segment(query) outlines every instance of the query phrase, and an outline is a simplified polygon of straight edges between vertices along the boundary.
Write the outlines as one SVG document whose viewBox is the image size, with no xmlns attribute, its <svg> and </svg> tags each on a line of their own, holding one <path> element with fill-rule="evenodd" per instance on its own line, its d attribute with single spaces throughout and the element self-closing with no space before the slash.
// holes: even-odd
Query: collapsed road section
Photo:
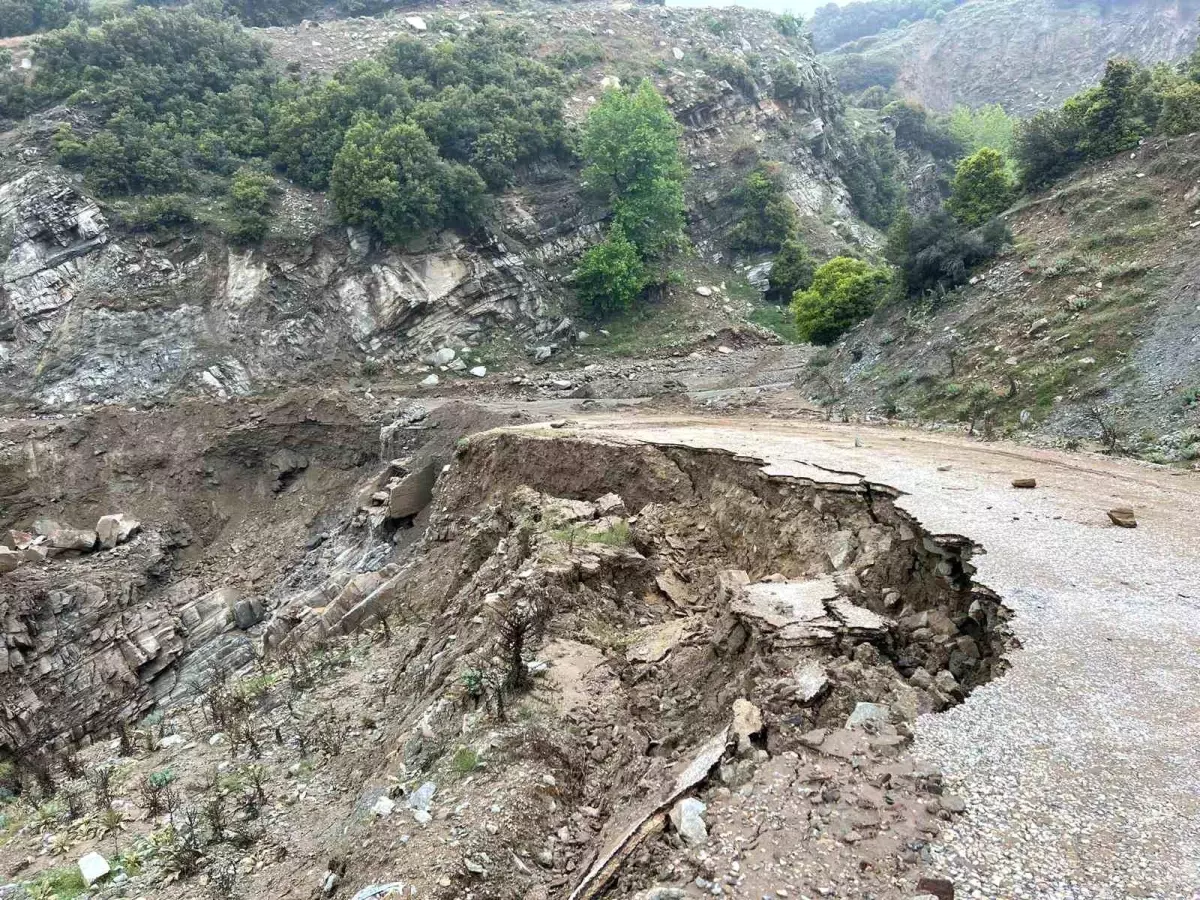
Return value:
<svg viewBox="0 0 1200 900">
<path fill-rule="evenodd" d="M 269 590 L 246 633 L 259 639 L 257 658 L 161 703 L 142 740 L 127 734 L 77 750 L 91 768 L 119 765 L 128 797 L 113 798 L 144 852 L 132 887 L 149 896 L 223 866 L 233 868 L 246 896 L 353 896 L 361 889 L 437 898 L 586 898 L 635 895 L 644 900 L 721 895 L 909 897 L 944 887 L 929 871 L 929 843 L 964 805 L 943 793 L 939 773 L 915 763 L 906 752 L 915 718 L 951 706 L 1005 669 L 1008 612 L 996 595 L 974 581 L 969 538 L 926 533 L 888 487 L 813 468 L 806 477 L 771 474 L 760 460 L 679 446 L 567 435 L 545 427 L 489 431 L 458 442 L 445 461 L 393 460 L 363 475 L 337 525 L 324 513 L 324 537 Z M 25 789 L 31 795 L 56 780 L 73 801 L 61 819 L 31 817 L 0 856 L 45 842 L 79 852 L 104 848 L 85 823 L 108 814 L 78 801 L 78 758 Z M 151 776 L 169 770 L 186 788 L 154 801 Z M 297 877 L 296 859 L 306 859 L 310 877 Z"/>
</svg>

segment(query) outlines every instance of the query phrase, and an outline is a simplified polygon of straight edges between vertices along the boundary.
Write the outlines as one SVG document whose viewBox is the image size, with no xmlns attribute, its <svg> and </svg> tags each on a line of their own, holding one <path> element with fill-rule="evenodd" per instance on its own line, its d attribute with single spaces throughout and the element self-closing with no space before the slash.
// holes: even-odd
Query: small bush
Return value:
<svg viewBox="0 0 1200 900">
<path fill-rule="evenodd" d="M 803 243 L 796 237 L 784 241 L 774 260 L 769 278 L 768 297 L 776 302 L 790 303 L 796 292 L 806 290 L 811 286 L 815 269 L 815 265 Z"/>
<path fill-rule="evenodd" d="M 878 306 L 885 294 L 890 280 L 887 270 L 871 268 L 863 261 L 847 257 L 837 257 L 817 269 L 810 289 L 796 294 L 793 304 L 798 329 L 801 339 L 820 344 L 830 344 L 856 324 L 869 316 Z"/>
<path fill-rule="evenodd" d="M 629 309 L 640 295 L 646 283 L 645 268 L 635 246 L 625 237 L 624 230 L 618 225 L 614 225 L 605 240 L 585 253 L 575 273 L 576 291 L 581 303 L 599 317 Z"/>
</svg>

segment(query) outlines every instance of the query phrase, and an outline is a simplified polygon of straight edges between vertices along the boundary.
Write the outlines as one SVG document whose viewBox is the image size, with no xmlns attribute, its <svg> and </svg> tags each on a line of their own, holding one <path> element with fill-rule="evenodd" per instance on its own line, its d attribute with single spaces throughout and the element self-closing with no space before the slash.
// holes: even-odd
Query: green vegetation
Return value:
<svg viewBox="0 0 1200 900">
<path fill-rule="evenodd" d="M 970 154 L 986 147 L 995 150 L 1008 159 L 1012 157 L 1016 121 L 1007 114 L 998 103 L 973 110 L 965 106 L 956 106 L 948 118 L 947 126 L 950 133 L 963 147 L 966 153 Z"/>
<path fill-rule="evenodd" d="M 606 240 L 586 253 L 575 273 L 580 302 L 600 316 L 631 307 L 649 281 L 645 264 L 683 245 L 684 208 L 682 187 L 685 172 L 679 149 L 680 129 L 662 98 L 648 80 L 630 90 L 608 90 L 589 114 L 580 146 L 585 163 L 583 178 L 588 193 L 611 212 L 612 222 Z"/>
<path fill-rule="evenodd" d="M 993 149 L 984 147 L 959 162 L 956 168 L 947 208 L 958 221 L 969 227 L 978 227 L 989 221 L 1009 206 L 1015 195 L 1015 186 L 1007 170 L 1006 162 L 1000 153 Z"/>
<path fill-rule="evenodd" d="M 31 892 L 34 897 L 56 898 L 54 900 L 71 900 L 87 892 L 87 887 L 77 866 L 72 866 L 52 870 L 47 872 L 34 882 Z"/>
<path fill-rule="evenodd" d="M 903 188 L 896 175 L 900 160 L 893 143 L 887 135 L 877 130 L 869 130 L 857 135 L 852 135 L 846 140 L 837 160 L 839 173 L 848 190 L 855 210 L 863 220 L 878 228 L 886 228 L 895 217 L 902 204 Z"/>
<path fill-rule="evenodd" d="M 87 0 L 0 0 L 0 38 L 25 35 L 63 27 L 76 17 L 87 14 L 88 8 Z"/>
<path fill-rule="evenodd" d="M 163 228 L 195 219 L 199 198 L 226 195 L 227 227 L 235 241 L 256 242 L 267 232 L 274 184 L 265 166 L 268 160 L 301 185 L 328 189 L 343 221 L 367 227 L 388 241 L 405 241 L 432 227 L 473 228 L 486 211 L 488 194 L 511 184 L 520 166 L 548 154 L 566 152 L 566 130 L 561 116 L 562 76 L 555 70 L 533 59 L 519 30 L 485 25 L 430 46 L 408 36 L 391 43 L 376 59 L 360 60 L 333 75 L 299 82 L 280 78 L 264 47 L 235 22 L 206 18 L 191 9 L 140 9 L 93 27 L 81 22 L 38 39 L 36 75 L 30 84 L 17 74 L 0 78 L 0 116 L 17 116 L 59 102 L 89 105 L 100 127 L 84 136 L 63 124 L 52 138 L 56 156 L 63 165 L 83 172 L 91 186 L 103 195 L 147 198 L 131 204 L 128 217 L 132 227 Z"/>
<path fill-rule="evenodd" d="M 955 159 L 963 154 L 963 146 L 950 132 L 944 124 L 928 114 L 921 105 L 905 101 L 895 101 L 881 108 L 881 114 L 892 122 L 894 128 L 895 142 L 898 147 L 927 151 L 937 160 Z"/>
<path fill-rule="evenodd" d="M 1020 169 L 1022 186 L 1029 191 L 1041 188 L 1084 163 L 1136 146 L 1139 139 L 1160 129 L 1187 128 L 1187 123 L 1200 117 L 1200 107 L 1193 105 L 1200 96 L 1187 85 L 1194 84 L 1189 61 L 1175 71 L 1162 65 L 1150 71 L 1128 60 L 1113 59 L 1109 61 L 1100 84 L 1072 96 L 1058 110 L 1042 110 L 1017 128 L 1014 153 Z"/>
<path fill-rule="evenodd" d="M 576 291 L 581 302 L 596 315 L 607 316 L 630 308 L 640 295 L 646 284 L 646 271 L 638 250 L 627 238 L 621 225 L 614 223 L 604 241 L 589 249 L 583 256 L 575 274 Z"/>
<path fill-rule="evenodd" d="M 781 165 L 774 162 L 760 161 L 750 173 L 738 191 L 736 198 L 743 211 L 743 216 L 730 232 L 730 242 L 735 249 L 746 252 L 761 250 L 776 250 L 795 232 L 796 216 L 794 205 L 784 190 Z"/>
<path fill-rule="evenodd" d="M 821 344 L 830 344 L 852 327 L 872 314 L 885 295 L 892 276 L 886 269 L 873 268 L 861 260 L 845 257 L 836 257 L 817 269 L 809 289 L 796 294 L 793 305 L 799 337 L 803 340 Z"/>
<path fill-rule="evenodd" d="M 776 17 L 774 25 L 777 31 L 785 37 L 798 37 L 802 32 L 804 22 L 801 17 L 788 13 L 784 13 Z"/>
<path fill-rule="evenodd" d="M 779 302 L 789 302 L 797 292 L 806 290 L 812 285 L 815 269 L 815 265 L 803 243 L 798 239 L 793 237 L 784 241 L 773 262 L 769 280 L 768 296 Z"/>
<path fill-rule="evenodd" d="M 265 234 L 269 224 L 269 214 L 274 183 L 269 175 L 243 167 L 234 176 L 230 184 L 228 204 L 230 214 L 234 222 L 232 234 L 235 240 L 247 243 L 258 242 Z"/>
<path fill-rule="evenodd" d="M 451 760 L 451 765 L 454 771 L 460 775 L 465 775 L 469 774 L 477 769 L 479 765 L 479 754 L 474 750 L 467 747 L 460 747 L 455 752 Z"/>
<path fill-rule="evenodd" d="M 966 283 L 973 267 L 995 256 L 1009 239 L 1008 231 L 1001 221 L 993 219 L 981 229 L 969 230 L 943 209 L 916 219 L 906 213 L 899 218 L 889 233 L 887 257 L 899 270 L 901 282 L 906 294 L 915 298 L 929 291 L 946 291 Z"/>
<path fill-rule="evenodd" d="M 872 87 L 891 88 L 899 75 L 900 65 L 896 60 L 867 57 L 861 54 L 846 53 L 833 55 L 826 59 L 826 66 L 842 92 L 846 94 L 853 94 L 862 92 Z"/>
</svg>

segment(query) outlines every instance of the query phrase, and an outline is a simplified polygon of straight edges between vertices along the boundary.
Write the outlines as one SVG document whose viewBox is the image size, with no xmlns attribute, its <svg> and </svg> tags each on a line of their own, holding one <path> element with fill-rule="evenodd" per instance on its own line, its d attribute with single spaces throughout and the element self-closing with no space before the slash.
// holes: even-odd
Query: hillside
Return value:
<svg viewBox="0 0 1200 900">
<path fill-rule="evenodd" d="M 936 302 L 925 300 L 887 307 L 836 346 L 825 368 L 811 369 L 805 383 L 816 394 L 875 414 L 928 420 L 973 422 L 976 431 L 1068 446 L 1112 447 L 1164 462 L 1200 458 L 1200 304 L 1200 135 L 1149 139 L 1137 150 L 1088 167 L 1006 213 L 1015 242 L 995 263 L 975 273 L 969 284 Z"/>
<path fill-rule="evenodd" d="M 483 227 L 468 233 L 446 229 L 399 248 L 338 222 L 324 193 L 275 176 L 271 221 L 262 242 L 232 242 L 222 180 L 208 174 L 179 214 L 190 224 L 138 227 L 139 196 L 103 198 L 54 164 L 53 137 L 65 124 L 84 136 L 95 129 L 87 109 L 59 105 L 12 122 L 0 142 L 0 233 L 6 240 L 0 267 L 0 357 L 7 396 L 50 406 L 201 392 L 225 396 L 257 391 L 287 382 L 370 371 L 399 376 L 425 374 L 422 358 L 441 347 L 468 348 L 467 363 L 504 364 L 567 348 L 583 325 L 566 281 L 582 250 L 598 238 L 602 210 L 587 204 L 580 191 L 578 165 L 566 155 L 522 166 Z M 804 37 L 781 35 L 771 14 L 582 4 L 532 4 L 514 10 L 464 3 L 451 14 L 427 7 L 377 19 L 361 18 L 264 30 L 270 53 L 295 76 L 327 72 L 382 51 L 395 36 L 415 37 L 430 47 L 486 21 L 522 26 L 535 56 L 565 73 L 564 116 L 568 125 L 579 122 L 605 87 L 651 77 L 684 130 L 688 235 L 699 254 L 679 260 L 680 280 L 666 288 L 666 309 L 673 295 L 694 298 L 696 285 L 733 280 L 745 285 L 747 261 L 732 257 L 724 236 L 739 214 L 730 194 L 759 159 L 776 160 L 810 246 L 822 255 L 879 245 L 878 233 L 858 220 L 838 173 L 844 137 L 840 99 Z M 791 61 L 791 94 L 776 100 L 770 73 L 780 60 Z M 695 317 L 693 333 L 704 333 L 734 321 L 718 306 Z M 35 41 L 17 46 L 18 73 Z"/>
<path fill-rule="evenodd" d="M 1041 108 L 1054 105 L 1098 80 L 1109 57 L 1124 56 L 1147 65 L 1179 59 L 1191 52 L 1199 32 L 1196 21 L 1200 6 L 1191 0 L 1172 2 L 1153 0 L 1099 4 L 1036 0 L 971 0 L 932 19 L 925 19 L 852 42 L 824 54 L 833 70 L 854 73 L 851 85 L 861 91 L 862 80 L 894 86 L 897 92 L 934 110 L 947 111 L 959 104 L 975 107 L 998 102 L 1011 114 L 1024 117 Z"/>
</svg>

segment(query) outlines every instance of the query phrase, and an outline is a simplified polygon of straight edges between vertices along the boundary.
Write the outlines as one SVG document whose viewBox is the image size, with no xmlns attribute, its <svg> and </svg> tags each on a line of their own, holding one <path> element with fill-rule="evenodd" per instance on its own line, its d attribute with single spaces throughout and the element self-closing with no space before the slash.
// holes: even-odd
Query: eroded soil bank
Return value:
<svg viewBox="0 0 1200 900">
<path fill-rule="evenodd" d="M 886 487 L 814 468 L 808 478 L 767 475 L 759 460 L 685 447 L 563 436 L 549 428 L 477 434 L 440 458 L 362 466 L 351 502 L 266 597 L 256 660 L 166 704 L 144 741 L 100 741 L 80 753 L 97 766 L 122 766 L 126 794 L 120 804 L 140 866 L 121 869 L 141 895 L 186 896 L 229 867 L 247 897 L 351 896 L 364 885 L 402 883 L 422 897 L 539 898 L 643 895 L 645 900 L 720 894 L 911 897 L 928 865 L 928 843 L 963 806 L 942 794 L 939 774 L 914 764 L 905 751 L 914 718 L 949 706 L 1004 670 L 1008 612 L 993 593 L 973 581 L 969 538 L 927 534 Z M 104 839 L 77 824 L 104 817 L 99 801 L 21 824 L 1 861 L 56 838 L 67 863 Z M 168 809 L 153 809 L 136 785 L 169 768 L 182 788 Z M 394 517 L 401 488 L 429 471 L 436 480 L 429 507 Z M 172 848 L 191 834 L 200 857 L 182 873 Z M 224 824 L 201 814 L 216 801 L 229 807 Z M 63 790 L 88 790 L 67 772 Z"/>
</svg>

